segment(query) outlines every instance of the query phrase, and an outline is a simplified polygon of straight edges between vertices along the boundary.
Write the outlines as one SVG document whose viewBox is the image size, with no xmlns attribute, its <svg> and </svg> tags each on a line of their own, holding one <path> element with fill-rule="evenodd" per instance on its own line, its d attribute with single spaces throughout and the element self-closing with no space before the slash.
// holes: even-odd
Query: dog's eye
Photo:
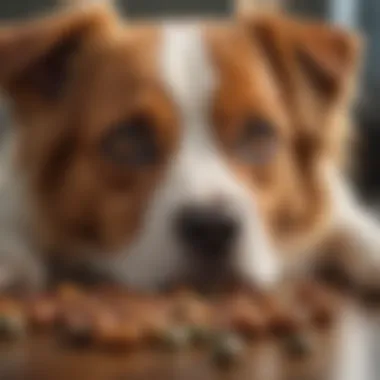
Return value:
<svg viewBox="0 0 380 380">
<path fill-rule="evenodd" d="M 249 164 L 266 164 L 271 160 L 277 151 L 278 141 L 276 132 L 271 123 L 263 119 L 255 118 L 250 118 L 244 122 L 241 134 L 235 146 L 235 152 L 239 159 Z"/>
<path fill-rule="evenodd" d="M 158 150 L 156 142 L 154 138 L 153 130 L 151 121 L 141 116 L 137 116 L 127 121 L 114 125 L 109 133 L 103 142 L 102 150 L 108 160 L 110 160 L 119 165 L 139 166 L 146 165 L 150 165 L 156 162 L 158 155 Z"/>
</svg>

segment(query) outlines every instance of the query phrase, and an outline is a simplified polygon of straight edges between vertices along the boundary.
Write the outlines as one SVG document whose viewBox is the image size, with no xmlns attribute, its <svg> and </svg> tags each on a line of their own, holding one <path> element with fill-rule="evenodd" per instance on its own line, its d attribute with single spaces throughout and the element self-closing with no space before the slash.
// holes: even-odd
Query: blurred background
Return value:
<svg viewBox="0 0 380 380">
<path fill-rule="evenodd" d="M 371 203 L 375 202 L 380 205 L 380 129 L 377 125 L 380 125 L 380 23 L 376 22 L 380 19 L 380 0 L 235 0 L 247 3 L 259 3 L 266 6 L 269 2 L 279 2 L 291 12 L 329 21 L 350 28 L 360 29 L 367 38 L 367 59 L 364 74 L 361 85 L 361 92 L 355 112 L 361 143 L 359 153 L 359 171 L 356 181 L 365 199 Z M 115 0 L 122 12 L 133 18 L 151 16 L 156 17 L 160 15 L 214 15 L 226 16 L 232 13 L 235 5 L 233 0 Z M 31 16 L 54 9 L 58 5 L 62 5 L 63 0 L 0 0 L 0 20 L 18 19 Z M 6 118 L 4 111 L 0 118 L 2 126 L 1 118 Z M 80 0 L 65 0 L 67 2 Z"/>
</svg>

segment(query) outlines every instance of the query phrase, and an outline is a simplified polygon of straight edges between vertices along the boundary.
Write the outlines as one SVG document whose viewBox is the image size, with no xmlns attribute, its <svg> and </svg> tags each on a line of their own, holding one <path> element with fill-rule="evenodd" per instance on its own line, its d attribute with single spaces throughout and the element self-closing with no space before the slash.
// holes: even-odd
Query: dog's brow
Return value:
<svg viewBox="0 0 380 380">
<path fill-rule="evenodd" d="M 161 63 L 162 67 L 163 79 L 176 102 L 179 108 L 183 118 L 187 118 L 205 114 L 207 105 L 214 86 L 214 80 L 213 71 L 207 56 L 207 52 L 203 37 L 201 28 L 196 25 L 186 25 L 182 26 L 170 25 L 165 25 L 163 32 L 163 46 Z"/>
</svg>

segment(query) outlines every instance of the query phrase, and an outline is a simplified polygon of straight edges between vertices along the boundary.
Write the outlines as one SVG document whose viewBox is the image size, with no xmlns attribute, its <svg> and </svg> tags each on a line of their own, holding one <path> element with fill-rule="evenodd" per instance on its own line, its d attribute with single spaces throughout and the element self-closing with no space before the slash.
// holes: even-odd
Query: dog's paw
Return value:
<svg viewBox="0 0 380 380">
<path fill-rule="evenodd" d="M 314 273 L 317 279 L 330 286 L 350 296 L 355 298 L 365 306 L 370 307 L 380 307 L 380 265 L 376 262 L 356 261 L 354 265 L 351 260 L 338 260 L 330 259 L 319 263 L 315 268 Z M 361 255 L 359 251 L 357 255 Z"/>
</svg>

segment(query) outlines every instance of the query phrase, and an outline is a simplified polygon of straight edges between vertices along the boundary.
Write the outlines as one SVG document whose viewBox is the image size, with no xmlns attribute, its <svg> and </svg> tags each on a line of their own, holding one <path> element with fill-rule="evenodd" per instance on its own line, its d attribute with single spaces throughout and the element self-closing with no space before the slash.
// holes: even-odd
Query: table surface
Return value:
<svg viewBox="0 0 380 380">
<path fill-rule="evenodd" d="M 26 341 L 0 345 L 0 380 L 7 380 L 80 380 L 151 380 L 204 380 L 220 379 L 243 380 L 309 380 L 324 379 L 329 363 L 331 340 L 331 333 L 327 331 L 309 334 L 314 341 L 314 354 L 305 360 L 288 359 L 277 342 L 264 341 L 253 344 L 239 365 L 232 369 L 223 371 L 215 367 L 207 354 L 203 352 L 186 352 L 175 354 L 163 351 L 159 352 L 148 351 L 131 353 L 106 353 L 93 350 L 76 350 L 64 348 L 48 337 L 38 337 L 30 338 Z"/>
</svg>

